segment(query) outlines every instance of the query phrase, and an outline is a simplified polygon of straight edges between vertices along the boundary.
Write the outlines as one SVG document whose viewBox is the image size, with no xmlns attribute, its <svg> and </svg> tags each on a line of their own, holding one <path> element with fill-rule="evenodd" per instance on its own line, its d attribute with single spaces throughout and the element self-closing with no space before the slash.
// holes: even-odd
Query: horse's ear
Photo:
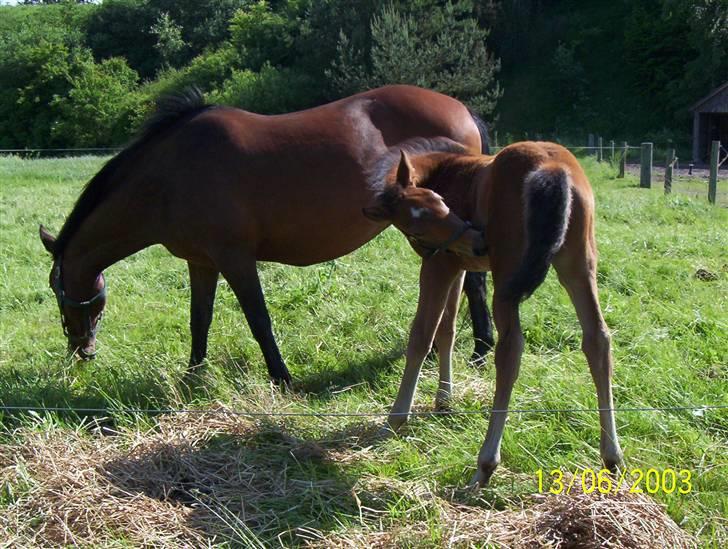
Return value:
<svg viewBox="0 0 728 549">
<path fill-rule="evenodd" d="M 404 188 L 416 185 L 415 184 L 415 171 L 410 159 L 405 151 L 401 149 L 401 157 L 397 172 L 397 183 Z"/>
<path fill-rule="evenodd" d="M 39 230 L 40 239 L 44 247 L 49 253 L 53 254 L 55 246 L 56 238 L 42 225 L 40 225 Z"/>
</svg>

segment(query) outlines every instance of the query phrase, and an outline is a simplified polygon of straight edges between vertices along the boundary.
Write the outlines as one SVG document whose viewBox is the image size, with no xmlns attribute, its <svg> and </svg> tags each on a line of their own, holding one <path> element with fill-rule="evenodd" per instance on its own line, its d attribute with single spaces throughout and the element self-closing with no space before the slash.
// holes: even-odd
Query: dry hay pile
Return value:
<svg viewBox="0 0 728 549">
<path fill-rule="evenodd" d="M 259 538 L 282 544 L 305 544 L 317 547 L 354 547 L 431 546 L 464 547 L 487 544 L 509 547 L 647 547 L 689 547 L 697 544 L 668 517 L 661 506 L 645 496 L 622 493 L 612 496 L 578 494 L 542 497 L 533 505 L 521 510 L 496 511 L 450 502 L 422 482 L 338 475 L 351 462 L 368 456 L 372 448 L 329 446 L 295 439 L 279 426 L 225 414 L 204 414 L 163 417 L 155 427 L 145 431 L 125 430 L 110 437 L 57 428 L 25 429 L 15 435 L 16 444 L 0 446 L 0 497 L 8 503 L 0 513 L 0 546 L 108 546 L 112 545 L 196 547 L 228 542 L 235 546 L 262 547 Z M 307 461 L 332 464 L 332 478 L 313 480 L 296 477 L 294 464 Z M 316 530 L 323 524 L 330 524 L 333 510 L 360 517 L 361 527 L 340 528 L 338 532 Z M 404 525 L 393 525 L 389 513 L 393 499 L 407 498 L 411 507 Z M 319 520 L 294 523 L 296 507 L 310 507 L 313 502 L 321 508 Z M 433 523 L 438 530 L 433 542 Z"/>
<path fill-rule="evenodd" d="M 371 549 L 381 549 L 395 547 L 476 547 L 491 546 L 509 548 L 574 548 L 585 549 L 609 547 L 635 549 L 649 547 L 672 548 L 687 548 L 698 547 L 698 540 L 681 529 L 665 512 L 664 507 L 645 495 L 628 493 L 626 485 L 615 495 L 586 494 L 574 490 L 568 495 L 534 495 L 535 504 L 522 509 L 497 511 L 454 503 L 428 493 L 424 498 L 433 500 L 430 510 L 435 509 L 439 520 L 421 521 L 384 531 L 367 529 L 324 535 L 312 531 L 309 545 L 321 549 L 367 547 Z M 433 544 L 432 538 L 440 540 Z"/>
</svg>

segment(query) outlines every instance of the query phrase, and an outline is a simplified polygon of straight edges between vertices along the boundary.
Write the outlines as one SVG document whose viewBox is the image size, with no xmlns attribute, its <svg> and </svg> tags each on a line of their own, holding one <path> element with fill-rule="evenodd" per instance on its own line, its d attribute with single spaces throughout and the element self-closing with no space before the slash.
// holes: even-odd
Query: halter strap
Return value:
<svg viewBox="0 0 728 549">
<path fill-rule="evenodd" d="M 472 223 L 469 221 L 464 221 L 463 226 L 453 231 L 452 235 L 438 246 L 432 247 L 421 242 L 417 237 L 410 235 L 406 235 L 407 239 L 412 243 L 426 250 L 424 257 L 427 258 L 431 257 L 446 249 L 464 235 L 466 231 L 472 227 Z"/>
<path fill-rule="evenodd" d="M 105 281 L 102 289 L 94 296 L 90 299 L 85 301 L 77 301 L 67 296 L 63 288 L 62 271 L 61 267 L 62 263 L 62 256 L 59 255 L 55 262 L 52 288 L 56 297 L 61 317 L 61 322 L 64 335 L 70 339 L 77 340 L 88 339 L 95 336 L 98 331 L 103 313 L 102 311 L 96 324 L 92 329 L 91 324 L 90 309 L 92 305 L 106 296 L 107 290 L 107 286 Z M 80 336 L 70 336 L 68 328 L 68 322 L 64 310 L 64 306 L 68 306 L 76 309 L 80 309 L 87 313 L 83 316 L 84 322 L 84 334 Z"/>
</svg>

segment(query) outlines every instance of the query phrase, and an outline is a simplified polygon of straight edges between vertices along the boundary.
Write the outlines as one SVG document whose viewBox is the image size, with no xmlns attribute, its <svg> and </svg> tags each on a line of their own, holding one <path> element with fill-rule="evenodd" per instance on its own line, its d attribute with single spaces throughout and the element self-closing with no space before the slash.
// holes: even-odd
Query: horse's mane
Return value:
<svg viewBox="0 0 728 549">
<path fill-rule="evenodd" d="M 203 95 L 198 88 L 192 87 L 178 93 L 162 97 L 156 101 L 156 110 L 147 120 L 134 140 L 107 162 L 95 176 L 87 183 L 66 220 L 54 244 L 54 257 L 57 258 L 64 250 L 81 225 L 96 208 L 102 202 L 117 188 L 109 184 L 110 177 L 140 151 L 141 147 L 183 121 L 189 119 L 203 111 L 214 107 L 205 103 Z"/>
<path fill-rule="evenodd" d="M 412 138 L 389 148 L 374 164 L 368 173 L 367 179 L 371 188 L 380 191 L 384 190 L 387 183 L 386 178 L 400 161 L 402 149 L 410 155 L 418 155 L 436 152 L 443 152 L 461 154 L 467 154 L 466 149 L 460 144 L 448 138 L 440 137 L 433 138 Z"/>
</svg>

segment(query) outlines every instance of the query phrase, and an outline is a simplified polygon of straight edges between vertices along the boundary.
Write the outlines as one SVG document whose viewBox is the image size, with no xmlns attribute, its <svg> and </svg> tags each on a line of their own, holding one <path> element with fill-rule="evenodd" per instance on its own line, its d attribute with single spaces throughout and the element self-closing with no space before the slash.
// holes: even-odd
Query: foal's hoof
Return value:
<svg viewBox="0 0 728 549">
<path fill-rule="evenodd" d="M 468 485 L 468 488 L 475 490 L 483 488 L 487 486 L 497 466 L 490 467 L 484 468 L 479 466 L 473 477 Z"/>
<path fill-rule="evenodd" d="M 443 398 L 441 399 L 436 399 L 435 404 L 435 412 L 441 415 L 446 415 L 452 411 L 451 400 L 450 398 Z"/>
</svg>

